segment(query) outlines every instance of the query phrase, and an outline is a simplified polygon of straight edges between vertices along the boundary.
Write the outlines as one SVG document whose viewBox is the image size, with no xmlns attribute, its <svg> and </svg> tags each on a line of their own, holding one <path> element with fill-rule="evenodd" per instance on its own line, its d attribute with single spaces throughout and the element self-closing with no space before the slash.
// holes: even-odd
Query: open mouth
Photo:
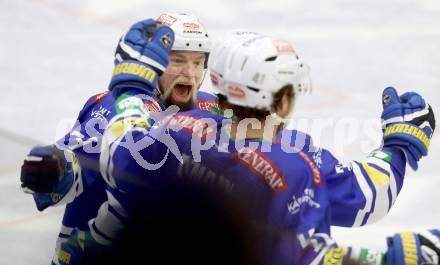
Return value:
<svg viewBox="0 0 440 265">
<path fill-rule="evenodd" d="M 184 83 L 178 83 L 174 86 L 172 94 L 174 100 L 178 102 L 185 102 L 189 100 L 191 96 L 192 88 L 193 88 L 192 84 Z"/>
</svg>

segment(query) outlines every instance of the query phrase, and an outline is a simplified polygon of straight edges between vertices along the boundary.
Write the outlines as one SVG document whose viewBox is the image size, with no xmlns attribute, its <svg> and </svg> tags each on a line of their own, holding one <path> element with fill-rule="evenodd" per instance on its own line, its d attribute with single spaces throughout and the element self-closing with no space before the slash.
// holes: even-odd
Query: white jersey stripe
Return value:
<svg viewBox="0 0 440 265">
<path fill-rule="evenodd" d="M 117 238 L 120 232 L 124 229 L 124 225 L 120 219 L 116 216 L 108 209 L 109 205 L 106 201 L 100 208 L 96 218 L 89 221 L 89 225 L 92 235 L 99 244 L 107 245 L 112 242 L 104 238 L 98 234 L 95 230 L 92 224 L 94 223 L 97 229 L 107 237 L 110 238 Z"/>
<path fill-rule="evenodd" d="M 373 193 L 371 189 L 366 180 L 364 175 L 356 162 L 351 162 L 352 167 L 356 177 L 358 183 L 364 195 L 366 201 L 365 206 L 364 208 L 358 211 L 356 218 L 353 224 L 354 227 L 363 225 L 362 224 L 362 222 L 367 212 L 371 211 L 373 198 Z"/>
</svg>

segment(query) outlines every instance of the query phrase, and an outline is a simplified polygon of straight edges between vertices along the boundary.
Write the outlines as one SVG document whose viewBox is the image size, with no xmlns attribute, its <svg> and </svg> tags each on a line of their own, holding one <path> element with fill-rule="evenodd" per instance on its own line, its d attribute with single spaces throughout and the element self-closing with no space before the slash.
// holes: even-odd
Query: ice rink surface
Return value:
<svg viewBox="0 0 440 265">
<path fill-rule="evenodd" d="M 361 159 L 380 143 L 379 117 L 381 110 L 381 91 L 388 85 L 396 86 L 400 92 L 415 90 L 428 99 L 439 117 L 440 111 L 440 2 L 436 0 L 355 1 L 343 0 L 315 1 L 222 1 L 213 2 L 185 1 L 116 1 L 90 0 L 86 1 L 34 0 L 0 0 L 0 32 L 1 36 L 0 85 L 1 98 L 0 115 L 0 265 L 40 265 L 49 264 L 61 220 L 63 208 L 55 208 L 39 214 L 31 197 L 22 193 L 19 187 L 19 169 L 25 154 L 33 144 L 52 142 L 63 134 L 89 96 L 105 90 L 112 70 L 114 47 L 121 34 L 135 21 L 155 16 L 164 11 L 176 11 L 196 13 L 214 38 L 233 28 L 249 29 L 292 41 L 298 51 L 311 67 L 314 90 L 312 95 L 300 97 L 296 105 L 293 124 L 312 134 L 320 145 L 329 149 L 342 160 Z M 384 236 L 403 230 L 440 227 L 440 178 L 437 167 L 440 160 L 440 137 L 437 130 L 432 141 L 429 157 L 423 159 L 417 172 L 408 170 L 403 189 L 394 207 L 386 218 L 368 227 L 352 229 L 334 228 L 334 235 L 338 242 L 381 249 L 385 246 Z M 208 90 L 209 84 L 205 83 L 204 88 Z"/>
</svg>

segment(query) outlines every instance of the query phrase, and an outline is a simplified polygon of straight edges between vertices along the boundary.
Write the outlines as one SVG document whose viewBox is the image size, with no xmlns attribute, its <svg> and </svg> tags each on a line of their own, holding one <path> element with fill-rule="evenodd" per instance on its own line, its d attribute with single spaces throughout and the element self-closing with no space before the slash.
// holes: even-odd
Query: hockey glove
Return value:
<svg viewBox="0 0 440 265">
<path fill-rule="evenodd" d="M 133 89 L 143 93 L 151 94 L 157 86 L 158 79 L 168 65 L 169 61 L 168 57 L 174 40 L 174 32 L 167 26 L 162 26 L 152 19 L 147 19 L 134 24 L 127 33 L 122 36 L 118 44 L 115 55 L 115 67 L 112 79 L 110 83 L 109 88 L 117 98 L 122 93 L 121 90 Z"/>
<path fill-rule="evenodd" d="M 38 146 L 33 148 L 25 159 L 21 169 L 21 186 L 24 192 L 32 194 L 36 203 L 38 210 L 42 211 L 48 207 L 57 203 L 66 195 L 72 186 L 74 181 L 74 173 L 72 169 L 72 163 L 67 162 L 63 152 L 54 146 L 52 144 L 48 146 Z"/>
<path fill-rule="evenodd" d="M 404 151 L 409 165 L 415 170 L 418 168 L 418 162 L 422 156 L 427 155 L 431 137 L 435 129 L 435 118 L 431 107 L 419 94 L 412 92 L 406 93 L 399 97 L 396 91 L 393 87 L 387 87 L 383 93 L 383 111 L 381 116 L 383 124 L 384 134 L 384 146 L 392 146 L 397 147 Z"/>
<path fill-rule="evenodd" d="M 98 256 L 105 250 L 105 246 L 102 245 L 95 241 L 94 239 L 88 231 L 82 231 L 77 228 L 75 228 L 65 242 L 61 243 L 60 249 L 57 255 L 58 260 L 59 264 L 64 265 L 81 265 L 94 264 Z"/>
<path fill-rule="evenodd" d="M 387 243 L 388 247 L 386 255 L 387 264 L 391 265 L 398 264 L 440 264 L 440 230 L 436 229 L 432 229 L 418 234 L 413 232 L 404 232 L 396 234 L 393 237 L 387 238 Z"/>
</svg>

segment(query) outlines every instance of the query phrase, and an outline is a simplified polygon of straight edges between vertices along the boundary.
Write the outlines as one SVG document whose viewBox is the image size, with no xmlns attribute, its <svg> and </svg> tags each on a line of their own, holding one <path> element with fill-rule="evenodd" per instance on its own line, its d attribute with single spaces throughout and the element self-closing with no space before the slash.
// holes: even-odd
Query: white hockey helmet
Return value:
<svg viewBox="0 0 440 265">
<path fill-rule="evenodd" d="M 175 37 L 175 41 L 173 45 L 172 50 L 177 51 L 191 51 L 209 53 L 211 49 L 212 42 L 205 28 L 200 22 L 196 16 L 190 14 L 178 13 L 163 13 L 158 17 L 157 21 L 164 25 L 168 26 L 174 31 Z"/>
<path fill-rule="evenodd" d="M 253 32 L 239 31 L 234 31 L 228 33 L 215 44 L 212 50 L 208 64 L 209 69 L 213 86 L 219 93 L 227 97 L 229 102 L 236 105 L 271 111 L 272 111 L 273 95 L 286 85 L 292 85 L 296 93 L 309 93 L 311 90 L 311 83 L 309 74 L 310 70 L 308 66 L 299 57 L 289 42 L 261 35 Z"/>
</svg>

